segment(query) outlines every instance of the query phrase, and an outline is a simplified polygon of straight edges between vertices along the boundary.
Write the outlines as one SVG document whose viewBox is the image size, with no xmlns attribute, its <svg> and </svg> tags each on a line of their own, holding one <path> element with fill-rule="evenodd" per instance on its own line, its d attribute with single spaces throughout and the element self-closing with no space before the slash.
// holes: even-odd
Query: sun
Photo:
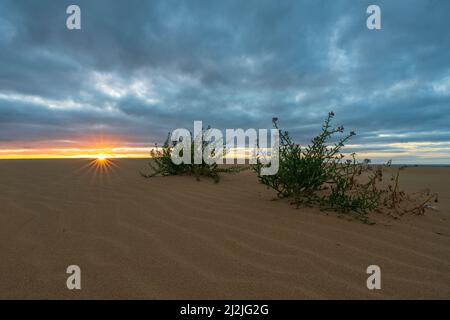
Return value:
<svg viewBox="0 0 450 320">
<path fill-rule="evenodd" d="M 114 162 L 114 156 L 102 153 L 100 154 L 93 154 L 90 160 L 86 165 L 93 173 L 96 178 L 103 179 L 103 177 L 105 177 L 109 180 L 110 173 L 114 173 L 114 168 L 118 167 L 119 166 L 115 163 Z"/>
<path fill-rule="evenodd" d="M 96 156 L 95 161 L 97 164 L 98 165 L 102 165 L 100 166 L 108 165 L 106 164 L 110 161 L 108 161 L 108 157 L 107 156 L 103 154 L 100 154 Z"/>
<path fill-rule="evenodd" d="M 102 169 L 106 169 L 108 167 L 112 164 L 110 160 L 111 160 L 109 156 L 104 154 L 99 154 L 94 156 L 96 157 L 94 158 L 92 163 L 97 167 Z"/>
</svg>

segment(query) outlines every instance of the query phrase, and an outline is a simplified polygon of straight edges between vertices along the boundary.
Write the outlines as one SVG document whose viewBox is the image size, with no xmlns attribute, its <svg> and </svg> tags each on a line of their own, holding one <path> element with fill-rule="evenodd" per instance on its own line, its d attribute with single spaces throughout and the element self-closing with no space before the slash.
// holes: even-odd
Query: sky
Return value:
<svg viewBox="0 0 450 320">
<path fill-rule="evenodd" d="M 394 163 L 450 164 L 450 44 L 448 14 L 450 10 L 450 0 L 411 0 L 367 1 L 363 0 L 205 1 L 100 1 L 58 0 L 48 1 L 0 0 L 0 158 L 33 157 L 78 157 L 101 153 L 117 156 L 147 156 L 150 147 L 165 140 L 168 132 L 178 128 L 192 129 L 194 119 L 217 128 L 271 128 L 271 117 L 278 117 L 280 126 L 289 131 L 300 143 L 307 143 L 318 131 L 329 110 L 336 114 L 335 123 L 357 133 L 345 150 L 379 162 L 393 159 Z M 366 28 L 367 8 L 371 3 L 381 7 L 381 31 Z M 72 3 L 81 7 L 81 30 L 68 30 L 66 9 Z"/>
</svg>

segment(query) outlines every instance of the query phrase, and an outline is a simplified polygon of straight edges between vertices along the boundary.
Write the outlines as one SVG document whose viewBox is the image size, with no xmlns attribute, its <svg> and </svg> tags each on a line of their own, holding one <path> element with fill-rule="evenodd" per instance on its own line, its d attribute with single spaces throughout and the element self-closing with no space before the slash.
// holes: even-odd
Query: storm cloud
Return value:
<svg viewBox="0 0 450 320">
<path fill-rule="evenodd" d="M 237 1 L 46 1 L 2 0 L 0 4 L 0 149 L 20 145 L 29 147 L 44 141 L 81 141 L 100 135 L 117 137 L 131 145 L 145 145 L 163 141 L 169 131 L 179 127 L 191 128 L 195 119 L 218 128 L 269 128 L 272 116 L 279 117 L 281 126 L 305 143 L 315 134 L 329 111 L 336 112 L 336 123 L 358 132 L 349 149 L 381 159 L 395 158 L 402 162 L 449 163 L 450 147 L 450 42 L 447 16 L 450 11 L 450 2 L 442 0 L 357 1 L 353 0 Z M 82 30 L 67 30 L 66 25 L 66 7 L 75 3 L 81 7 Z M 382 13 L 382 30 L 368 30 L 366 9 L 370 3 L 379 5 Z"/>
</svg>

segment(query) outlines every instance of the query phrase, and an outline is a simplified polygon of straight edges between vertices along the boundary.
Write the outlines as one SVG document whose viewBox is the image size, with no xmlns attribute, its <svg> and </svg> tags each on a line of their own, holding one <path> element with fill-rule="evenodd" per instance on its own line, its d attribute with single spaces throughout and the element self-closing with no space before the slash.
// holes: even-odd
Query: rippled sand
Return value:
<svg viewBox="0 0 450 320">
<path fill-rule="evenodd" d="M 428 209 L 425 216 L 410 216 L 397 220 L 382 218 L 373 226 L 338 218 L 335 214 L 326 215 L 315 209 L 295 209 L 285 201 L 271 201 L 275 194 L 258 183 L 252 171 L 223 176 L 219 185 L 208 179 L 197 182 L 193 177 L 173 177 L 144 179 L 139 176 L 139 170 L 145 168 L 147 160 L 115 160 L 109 171 L 94 171 L 85 160 L 0 160 L 0 298 L 130 298 L 171 299 L 222 298 L 226 299 L 379 298 L 450 298 L 450 168 L 409 168 L 403 174 L 403 185 L 407 190 L 416 191 L 429 187 L 441 195 L 437 211 Z M 66 287 L 66 267 L 73 264 L 80 265 L 82 273 L 82 291 L 69 291 Z M 380 265 L 382 273 L 382 291 L 369 291 L 366 287 L 366 267 L 373 264 Z"/>
</svg>

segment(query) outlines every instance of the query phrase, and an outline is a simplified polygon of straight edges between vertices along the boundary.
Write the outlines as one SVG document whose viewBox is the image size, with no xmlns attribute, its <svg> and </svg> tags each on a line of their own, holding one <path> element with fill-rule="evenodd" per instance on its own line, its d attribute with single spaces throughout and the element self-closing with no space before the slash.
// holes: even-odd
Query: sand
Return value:
<svg viewBox="0 0 450 320">
<path fill-rule="evenodd" d="M 258 183 L 252 171 L 223 176 L 219 185 L 206 178 L 197 183 L 193 177 L 171 177 L 144 179 L 139 176 L 139 170 L 146 167 L 146 159 L 115 160 L 111 169 L 103 172 L 89 168 L 87 160 L 0 160 L 0 298 L 78 299 L 85 298 L 205 299 L 334 299 L 450 298 L 450 168 L 409 168 L 403 173 L 402 184 L 409 192 L 429 188 L 441 195 L 437 210 L 427 210 L 425 216 L 406 216 L 399 220 L 380 217 L 374 226 L 340 218 L 335 214 L 320 213 L 317 209 L 294 208 L 285 201 L 272 201 L 274 193 Z M 382 290 L 369 291 L 366 286 L 366 267 L 379 264 L 382 274 Z M 70 291 L 66 286 L 66 268 L 70 265 L 80 265 L 82 289 Z"/>
</svg>

